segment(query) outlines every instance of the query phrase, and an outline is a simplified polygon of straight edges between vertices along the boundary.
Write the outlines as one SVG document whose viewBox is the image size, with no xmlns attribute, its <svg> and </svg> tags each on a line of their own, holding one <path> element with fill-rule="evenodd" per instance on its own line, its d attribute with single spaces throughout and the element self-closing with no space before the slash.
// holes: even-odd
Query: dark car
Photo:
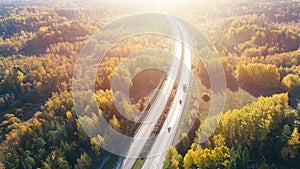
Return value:
<svg viewBox="0 0 300 169">
<path fill-rule="evenodd" d="M 187 85 L 185 83 L 183 86 L 183 90 L 186 94 L 187 89 Z"/>
</svg>

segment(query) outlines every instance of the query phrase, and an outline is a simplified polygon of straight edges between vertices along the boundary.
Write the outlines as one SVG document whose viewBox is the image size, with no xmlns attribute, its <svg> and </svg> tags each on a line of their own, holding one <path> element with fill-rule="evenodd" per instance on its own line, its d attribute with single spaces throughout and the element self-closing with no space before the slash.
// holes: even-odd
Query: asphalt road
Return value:
<svg viewBox="0 0 300 169">
<path fill-rule="evenodd" d="M 181 74 L 178 88 L 170 109 L 167 116 L 165 121 L 160 131 L 159 135 L 164 137 L 157 137 L 157 138 L 151 148 L 150 153 L 154 157 L 149 157 L 145 159 L 142 169 L 161 169 L 163 166 L 163 160 L 164 162 L 166 152 L 170 146 L 173 142 L 178 128 L 182 112 L 185 103 L 188 90 L 189 89 L 185 86 L 189 86 L 190 79 L 191 65 L 191 51 L 187 46 L 183 46 L 184 50 L 183 59 L 183 65 L 181 70 Z M 181 34 L 181 38 L 185 44 L 189 44 L 188 39 L 184 30 L 180 24 L 171 18 L 174 23 L 175 23 Z"/>
<path fill-rule="evenodd" d="M 136 134 L 134 136 L 134 140 L 131 144 L 126 157 L 121 157 L 118 161 L 115 168 L 131 169 L 140 153 L 142 152 L 148 139 L 149 139 L 154 128 L 156 124 L 164 110 L 167 104 L 167 101 L 170 96 L 173 89 L 174 83 L 175 85 L 175 80 L 179 72 L 179 69 L 182 56 L 182 43 L 176 40 L 175 46 L 176 44 L 175 51 L 175 56 L 168 72 L 170 76 L 174 78 L 167 78 L 164 83 L 161 89 L 159 94 L 153 102 L 147 114 L 144 119 L 144 123 L 141 124 L 137 130 Z M 180 38 L 180 32 L 177 30 L 175 30 L 175 35 Z"/>
</svg>

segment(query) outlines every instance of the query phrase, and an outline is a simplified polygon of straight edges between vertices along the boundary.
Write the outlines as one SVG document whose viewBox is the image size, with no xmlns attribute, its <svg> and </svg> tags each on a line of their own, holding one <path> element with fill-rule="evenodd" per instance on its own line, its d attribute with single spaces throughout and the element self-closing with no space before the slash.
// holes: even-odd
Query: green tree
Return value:
<svg viewBox="0 0 300 169">
<path fill-rule="evenodd" d="M 290 128 L 288 124 L 286 124 L 283 126 L 283 130 L 281 136 L 281 141 L 283 142 L 287 142 L 290 137 L 291 133 L 291 132 Z"/>
<path fill-rule="evenodd" d="M 247 147 L 243 147 L 239 146 L 237 149 L 233 150 L 232 149 L 233 153 L 230 159 L 230 163 L 228 167 L 228 168 L 232 169 L 236 169 L 247 168 L 249 164 L 250 159 L 249 158 L 249 151 Z"/>
<path fill-rule="evenodd" d="M 14 169 L 20 168 L 20 157 L 16 150 L 14 150 L 14 149 L 10 147 L 9 149 L 8 147 L 8 151 L 6 155 L 6 160 L 5 158 L 4 164 L 5 168 L 9 168 Z"/>
<path fill-rule="evenodd" d="M 22 166 L 23 164 L 24 168 L 28 169 L 32 169 L 35 168 L 35 162 L 34 158 L 30 156 L 31 152 L 28 150 L 26 150 L 23 155 Z"/>
<path fill-rule="evenodd" d="M 294 128 L 294 130 L 291 135 L 290 139 L 288 141 L 287 147 L 286 145 L 282 150 L 281 153 L 282 158 L 287 159 L 285 160 L 292 159 L 297 159 L 295 158 L 299 157 L 300 153 L 300 136 L 298 130 L 298 128 Z"/>
</svg>

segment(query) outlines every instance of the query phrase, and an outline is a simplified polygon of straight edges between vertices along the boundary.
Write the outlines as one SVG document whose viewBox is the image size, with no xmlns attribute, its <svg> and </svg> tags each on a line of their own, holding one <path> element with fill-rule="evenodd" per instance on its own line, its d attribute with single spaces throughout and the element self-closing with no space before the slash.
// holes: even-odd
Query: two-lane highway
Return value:
<svg viewBox="0 0 300 169">
<path fill-rule="evenodd" d="M 190 81 L 191 63 L 191 53 L 190 49 L 186 46 L 184 46 L 183 66 L 182 66 L 180 79 L 178 88 L 176 94 L 172 103 L 171 109 L 169 111 L 165 121 L 160 131 L 159 135 L 161 135 L 164 137 L 157 137 L 149 153 L 154 156 L 146 158 L 142 167 L 144 169 L 160 169 L 163 167 L 163 163 L 165 156 L 167 150 L 174 140 L 179 124 L 181 116 L 185 103 L 188 90 L 188 86 Z M 173 22 L 174 22 L 181 33 L 181 37 L 185 44 L 189 44 L 189 42 L 185 31 L 180 24 L 175 20 L 171 18 Z"/>
<path fill-rule="evenodd" d="M 175 54 L 172 63 L 168 72 L 168 76 L 174 77 L 172 78 L 167 78 L 163 84 L 162 89 L 161 87 L 160 93 L 153 102 L 153 103 L 144 119 L 144 123 L 141 124 L 136 133 L 129 149 L 127 153 L 126 157 L 121 157 L 117 163 L 116 168 L 131 169 L 140 153 L 143 151 L 145 145 L 150 137 L 153 130 L 159 118 L 163 112 L 167 104 L 167 101 L 171 94 L 173 87 L 175 83 L 175 79 L 179 73 L 179 69 L 181 61 L 182 53 L 182 45 L 180 41 L 176 41 L 175 45 Z M 176 37 L 180 37 L 180 32 L 177 30 L 175 30 Z"/>
</svg>

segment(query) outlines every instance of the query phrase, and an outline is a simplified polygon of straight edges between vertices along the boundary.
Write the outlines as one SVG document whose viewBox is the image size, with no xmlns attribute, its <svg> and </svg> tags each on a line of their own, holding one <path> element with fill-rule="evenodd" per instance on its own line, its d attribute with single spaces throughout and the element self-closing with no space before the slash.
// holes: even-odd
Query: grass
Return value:
<svg viewBox="0 0 300 169">
<path fill-rule="evenodd" d="M 232 91 L 228 89 L 227 88 L 226 95 L 226 99 L 225 108 L 224 110 L 226 111 L 234 109 L 238 109 L 257 100 L 258 99 L 254 96 L 250 94 L 250 93 L 239 87 L 237 91 Z"/>
<path fill-rule="evenodd" d="M 140 158 L 138 158 L 132 168 L 133 169 L 140 169 L 142 167 L 144 160 Z"/>
<path fill-rule="evenodd" d="M 103 168 L 107 169 L 105 168 L 114 168 L 119 158 L 119 156 L 115 155 L 111 155 L 111 156 L 108 160 L 103 167 Z"/>
</svg>

